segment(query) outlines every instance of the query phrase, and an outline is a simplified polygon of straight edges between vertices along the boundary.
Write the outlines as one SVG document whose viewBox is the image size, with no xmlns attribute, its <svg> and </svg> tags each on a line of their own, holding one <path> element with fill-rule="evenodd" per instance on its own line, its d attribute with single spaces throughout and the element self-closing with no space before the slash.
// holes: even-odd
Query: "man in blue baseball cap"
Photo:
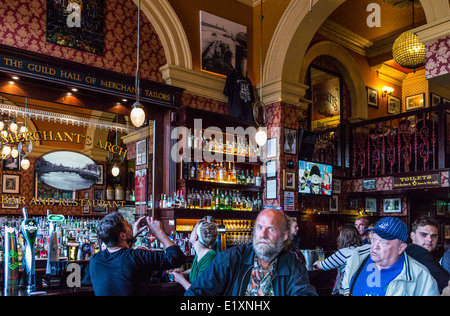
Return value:
<svg viewBox="0 0 450 316">
<path fill-rule="evenodd" d="M 437 283 L 426 268 L 415 260 L 410 257 L 404 252 L 407 246 L 408 230 L 406 224 L 396 217 L 384 217 L 373 228 L 367 229 L 371 234 L 371 247 L 366 249 L 362 248 L 356 248 L 354 253 L 347 262 L 343 283 L 344 290 L 347 295 L 358 296 L 435 296 L 439 294 Z"/>
</svg>

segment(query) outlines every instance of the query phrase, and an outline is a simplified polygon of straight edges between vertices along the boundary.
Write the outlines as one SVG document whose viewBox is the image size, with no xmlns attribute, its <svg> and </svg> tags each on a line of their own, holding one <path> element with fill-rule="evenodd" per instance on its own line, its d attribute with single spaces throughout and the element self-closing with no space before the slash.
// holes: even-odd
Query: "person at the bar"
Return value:
<svg viewBox="0 0 450 316">
<path fill-rule="evenodd" d="M 315 289 L 310 285 L 306 268 L 293 254 L 284 250 L 284 244 L 289 236 L 287 219 L 282 210 L 272 209 L 264 209 L 258 216 L 254 224 L 253 243 L 236 246 L 219 253 L 214 260 L 192 284 L 185 294 L 187 296 L 214 296 L 218 295 L 229 296 L 297 296 L 317 295 Z"/>
<path fill-rule="evenodd" d="M 167 270 L 177 268 L 185 263 L 186 259 L 180 248 L 171 241 L 163 230 L 161 222 L 156 220 L 151 217 L 143 217 L 137 220 L 133 228 L 118 211 L 105 216 L 99 223 L 98 228 L 98 235 L 102 242 L 106 244 L 106 249 L 97 253 L 90 259 L 89 268 L 94 292 L 96 296 L 142 296 L 148 294 L 147 287 L 151 276 L 155 270 Z M 130 245 L 136 236 L 137 236 L 147 228 L 164 245 L 165 253 L 141 249 L 131 249 Z"/>
<path fill-rule="evenodd" d="M 191 243 L 196 252 L 191 269 L 181 272 L 177 270 L 171 270 L 168 272 L 174 276 L 174 281 L 177 282 L 183 286 L 186 291 L 189 288 L 191 284 L 213 260 L 217 254 L 217 252 L 211 248 L 216 244 L 216 239 L 218 234 L 217 225 L 213 222 L 206 219 L 200 219 L 197 223 L 191 233 L 189 242 Z"/>
<path fill-rule="evenodd" d="M 377 222 L 374 228 L 370 228 L 371 233 L 371 241 L 370 252 L 357 248 L 347 262 L 346 268 L 342 285 L 344 290 L 345 295 L 360 296 L 434 296 L 439 295 L 438 287 L 436 282 L 429 272 L 427 268 L 406 254 L 405 250 L 407 246 L 408 230 L 407 226 L 399 218 L 391 217 L 386 217 Z"/>
<path fill-rule="evenodd" d="M 443 289 L 447 286 L 450 279 L 450 274 L 440 265 L 438 260 L 433 256 L 432 252 L 436 249 L 438 238 L 438 228 L 439 224 L 433 219 L 427 216 L 422 216 L 417 218 L 412 225 L 410 236 L 412 243 L 408 244 L 406 251 L 407 254 L 428 268 L 431 274 L 438 284 L 439 290 L 442 294 Z"/>
</svg>

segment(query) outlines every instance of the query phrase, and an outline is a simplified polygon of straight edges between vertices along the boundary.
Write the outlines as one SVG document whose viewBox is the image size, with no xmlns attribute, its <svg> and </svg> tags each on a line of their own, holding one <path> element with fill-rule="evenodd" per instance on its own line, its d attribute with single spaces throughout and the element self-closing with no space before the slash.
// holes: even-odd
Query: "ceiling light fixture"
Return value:
<svg viewBox="0 0 450 316">
<path fill-rule="evenodd" d="M 405 68 L 409 69 L 413 69 L 415 74 L 416 69 L 424 65 L 425 65 L 425 45 L 419 41 L 418 35 L 413 34 L 411 30 L 407 31 L 402 33 L 395 41 L 392 49 L 393 57 L 397 64 Z M 413 21 L 412 30 L 415 26 L 414 3 L 415 2 L 411 1 L 412 5 L 412 17 Z"/>
<path fill-rule="evenodd" d="M 133 124 L 137 127 L 142 126 L 145 121 L 145 113 L 142 105 L 139 101 L 139 62 L 140 40 L 140 23 L 141 1 L 139 0 L 138 7 L 138 15 L 137 46 L 137 59 L 136 76 L 135 80 L 136 102 L 132 105 L 132 110 L 130 114 L 130 119 Z"/>
</svg>

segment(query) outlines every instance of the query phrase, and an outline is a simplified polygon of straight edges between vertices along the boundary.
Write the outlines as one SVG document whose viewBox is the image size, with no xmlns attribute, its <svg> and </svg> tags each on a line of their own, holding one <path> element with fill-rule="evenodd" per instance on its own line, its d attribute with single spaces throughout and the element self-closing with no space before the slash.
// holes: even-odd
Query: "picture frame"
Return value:
<svg viewBox="0 0 450 316">
<path fill-rule="evenodd" d="M 99 206 L 97 207 L 93 207 L 92 212 L 96 214 L 108 214 L 108 207 L 106 206 Z"/>
<path fill-rule="evenodd" d="M 362 191 L 376 190 L 376 179 L 363 179 L 362 182 Z"/>
<path fill-rule="evenodd" d="M 394 115 L 402 113 L 401 112 L 401 99 L 397 97 L 393 96 L 388 96 L 387 103 L 387 113 L 390 114 Z"/>
<path fill-rule="evenodd" d="M 377 198 L 373 198 L 367 197 L 365 199 L 365 212 L 372 213 L 376 213 L 377 211 Z"/>
<path fill-rule="evenodd" d="M 142 139 L 144 140 L 137 141 L 136 144 L 136 166 L 144 165 L 147 164 L 147 139 Z"/>
<path fill-rule="evenodd" d="M 440 216 L 444 216 L 445 215 L 447 211 L 449 206 L 449 202 L 441 200 L 436 200 L 436 215 Z"/>
<path fill-rule="evenodd" d="M 104 200 L 104 190 L 102 189 L 94 189 L 94 194 L 93 199 L 96 200 Z"/>
<path fill-rule="evenodd" d="M 266 182 L 266 199 L 269 200 L 273 199 L 277 199 L 277 179 L 268 179 Z"/>
<path fill-rule="evenodd" d="M 246 73 L 247 49 L 247 26 L 243 25 L 237 23 L 223 18 L 204 11 L 200 10 L 200 47 L 201 67 L 202 71 L 213 73 L 223 76 L 227 76 L 235 69 L 244 74 Z"/>
<path fill-rule="evenodd" d="M 332 212 L 337 212 L 338 210 L 339 201 L 339 197 L 336 195 L 332 195 L 330 199 L 329 210 Z"/>
<path fill-rule="evenodd" d="M 97 166 L 99 170 L 100 173 L 99 176 L 98 180 L 94 183 L 97 185 L 104 185 L 104 173 L 105 175 L 104 170 L 105 166 L 102 164 L 97 164 Z"/>
<path fill-rule="evenodd" d="M 450 99 L 444 98 L 443 96 L 442 101 L 442 103 L 446 104 L 444 103 L 450 103 Z"/>
<path fill-rule="evenodd" d="M 435 106 L 439 104 L 440 102 L 441 104 L 442 97 L 434 93 L 430 93 L 430 106 Z"/>
<path fill-rule="evenodd" d="M 385 214 L 392 213 L 402 213 L 402 199 L 400 198 L 386 198 L 384 199 L 383 200 L 383 213 L 387 213 Z"/>
<path fill-rule="evenodd" d="M 378 90 L 375 89 L 367 86 L 366 88 L 367 92 L 367 100 L 368 106 L 374 107 L 375 108 L 379 108 L 379 95 Z"/>
<path fill-rule="evenodd" d="M 271 138 L 267 140 L 266 145 L 266 158 L 273 158 L 277 156 L 277 138 Z"/>
<path fill-rule="evenodd" d="M 357 197 L 349 197 L 348 200 L 348 209 L 353 210 L 358 210 L 359 208 L 359 198 Z"/>
<path fill-rule="evenodd" d="M 422 108 L 426 107 L 425 106 L 425 93 L 422 93 L 414 95 L 410 96 L 407 96 L 405 99 L 405 109 L 406 111 L 410 111 Z"/>
<path fill-rule="evenodd" d="M 48 185 L 41 181 L 35 172 L 34 194 L 35 200 L 42 199 L 52 199 L 56 202 L 60 202 L 60 199 L 67 200 L 74 200 L 76 197 L 76 191 L 68 191 L 54 188 Z"/>
<path fill-rule="evenodd" d="M 7 199 L 7 203 L 2 203 L 1 206 L 2 209 L 19 209 L 20 205 L 19 204 L 19 197 L 8 197 Z"/>
<path fill-rule="evenodd" d="M 332 182 L 332 193 L 335 194 L 340 194 L 341 192 L 341 180 L 339 179 L 333 179 Z"/>
<path fill-rule="evenodd" d="M 295 129 L 285 128 L 283 130 L 283 136 L 284 134 L 283 141 L 283 151 L 285 154 L 289 154 L 296 155 L 297 153 L 297 132 Z"/>
<path fill-rule="evenodd" d="M 89 204 L 85 204 L 83 207 L 83 214 L 89 214 L 90 212 L 90 206 Z"/>
<path fill-rule="evenodd" d="M 295 189 L 295 183 L 296 185 L 295 178 L 295 172 L 287 171 L 283 170 L 283 188 L 284 190 Z"/>
<path fill-rule="evenodd" d="M 20 161 L 19 156 L 15 158 L 14 159 L 11 155 L 10 157 L 1 160 L 1 166 L 2 170 L 7 171 L 20 171 Z"/>
<path fill-rule="evenodd" d="M 2 193 L 11 194 L 19 194 L 20 192 L 20 175 L 16 174 L 7 174 L 3 173 L 2 178 Z"/>
<path fill-rule="evenodd" d="M 266 178 L 272 178 L 277 177 L 277 161 L 275 160 L 270 161 L 266 162 Z"/>
</svg>

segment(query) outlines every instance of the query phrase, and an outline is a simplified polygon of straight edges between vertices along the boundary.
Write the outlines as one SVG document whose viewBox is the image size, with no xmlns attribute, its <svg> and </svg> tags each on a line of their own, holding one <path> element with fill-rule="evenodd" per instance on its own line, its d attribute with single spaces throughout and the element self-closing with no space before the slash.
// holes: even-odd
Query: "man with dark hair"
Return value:
<svg viewBox="0 0 450 316">
<path fill-rule="evenodd" d="M 265 209 L 258 216 L 254 224 L 253 241 L 251 245 L 239 245 L 221 252 L 216 256 L 214 260 L 192 284 L 185 294 L 187 296 L 214 296 L 218 295 L 229 296 L 298 296 L 317 295 L 315 289 L 310 285 L 305 265 L 292 254 L 283 249 L 285 242 L 289 236 L 288 232 L 287 219 L 282 210 Z"/>
<path fill-rule="evenodd" d="M 173 243 L 168 237 L 163 229 L 160 221 L 155 220 L 151 217 L 142 217 L 135 224 L 133 228 L 123 217 L 120 213 L 117 212 L 106 215 L 99 223 L 98 230 L 98 237 L 106 244 L 106 250 L 96 253 L 90 260 L 89 266 L 91 278 L 95 295 L 100 296 L 138 296 L 147 295 L 146 289 L 152 274 L 155 270 L 167 270 L 177 268 L 184 264 L 186 259 L 180 248 Z M 165 253 L 140 249 L 131 249 L 130 245 L 133 240 L 137 236 L 147 228 L 163 245 L 165 249 Z"/>
<path fill-rule="evenodd" d="M 368 236 L 368 232 L 366 232 L 366 229 L 369 228 L 369 224 L 370 224 L 369 220 L 365 217 L 361 216 L 362 217 L 358 217 L 355 221 L 355 226 L 361 236 L 361 237 L 363 244 L 369 244 L 370 242 Z"/>
<path fill-rule="evenodd" d="M 427 267 L 434 279 L 437 281 L 439 290 L 442 294 L 443 289 L 447 286 L 450 279 L 450 274 L 441 266 L 436 258 L 432 254 L 437 245 L 438 237 L 438 222 L 427 216 L 420 216 L 412 225 L 410 236 L 412 243 L 407 245 L 406 252 L 407 254 L 422 264 Z"/>
</svg>

